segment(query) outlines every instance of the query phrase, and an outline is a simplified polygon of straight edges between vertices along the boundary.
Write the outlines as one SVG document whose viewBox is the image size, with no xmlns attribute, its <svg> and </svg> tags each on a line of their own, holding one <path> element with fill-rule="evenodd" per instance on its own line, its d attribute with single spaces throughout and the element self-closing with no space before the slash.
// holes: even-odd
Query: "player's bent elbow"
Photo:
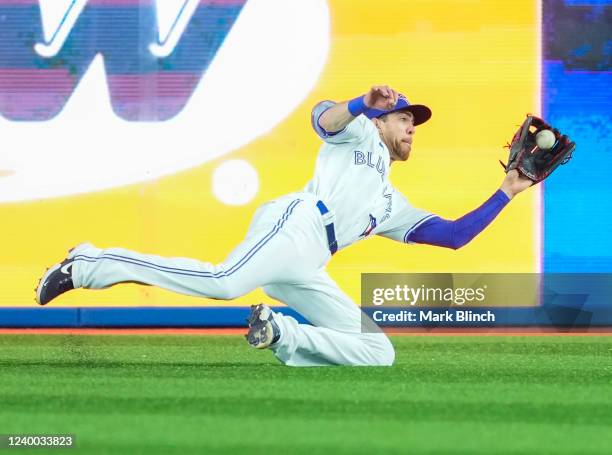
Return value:
<svg viewBox="0 0 612 455">
<path fill-rule="evenodd" d="M 334 130 L 334 126 L 332 120 L 331 120 L 329 115 L 324 115 L 329 111 L 325 111 L 318 117 L 317 122 L 318 125 L 323 131 L 328 132 L 333 132 Z"/>
<path fill-rule="evenodd" d="M 453 235 L 449 243 L 448 247 L 454 250 L 457 250 L 470 242 L 471 238 L 468 238 L 456 235 Z"/>
<path fill-rule="evenodd" d="M 330 108 L 336 104 L 330 101 L 322 101 L 312 108 L 311 116 L 312 126 L 319 136 L 326 137 L 330 132 L 334 131 L 333 119 L 329 112 Z"/>
<path fill-rule="evenodd" d="M 464 246 L 467 242 L 463 243 L 464 242 L 453 242 L 449 247 L 450 249 L 457 250 Z"/>
<path fill-rule="evenodd" d="M 436 246 L 437 246 L 454 250 L 456 250 L 464 246 L 467 242 L 463 243 L 464 242 L 458 242 L 454 240 L 452 240 L 447 242 L 431 243 Z"/>
</svg>

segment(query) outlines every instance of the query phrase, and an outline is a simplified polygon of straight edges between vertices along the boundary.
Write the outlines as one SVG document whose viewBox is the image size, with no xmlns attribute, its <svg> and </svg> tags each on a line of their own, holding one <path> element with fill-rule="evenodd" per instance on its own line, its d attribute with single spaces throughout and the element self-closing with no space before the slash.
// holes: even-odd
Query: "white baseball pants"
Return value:
<svg viewBox="0 0 612 455">
<path fill-rule="evenodd" d="M 391 365 L 394 360 L 394 350 L 388 338 L 368 319 L 368 333 L 362 330 L 362 311 L 336 284 L 323 269 L 331 257 L 322 216 L 316 207 L 316 198 L 308 193 L 294 193 L 262 205 L 256 212 L 244 241 L 234 249 L 223 263 L 217 265 L 188 258 L 167 258 L 139 253 L 119 248 L 100 249 L 85 243 L 72 251 L 71 256 L 75 260 L 72 270 L 74 286 L 99 290 L 123 282 L 136 282 L 156 286 L 183 294 L 226 300 L 241 296 L 261 286 L 267 295 L 288 305 L 309 320 L 313 325 L 300 324 L 293 318 L 275 312 L 274 317 L 281 331 L 280 340 L 271 347 L 277 358 L 284 364 L 294 366 L 348 365 Z"/>
</svg>

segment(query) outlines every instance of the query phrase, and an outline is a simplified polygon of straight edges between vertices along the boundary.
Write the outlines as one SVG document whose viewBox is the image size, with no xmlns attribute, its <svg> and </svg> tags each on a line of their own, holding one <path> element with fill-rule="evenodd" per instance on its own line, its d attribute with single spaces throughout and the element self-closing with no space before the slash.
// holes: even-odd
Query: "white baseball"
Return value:
<svg viewBox="0 0 612 455">
<path fill-rule="evenodd" d="M 556 138 L 553 132 L 549 130 L 542 130 L 536 134 L 536 143 L 539 148 L 545 150 L 550 149 L 556 143 Z"/>
</svg>

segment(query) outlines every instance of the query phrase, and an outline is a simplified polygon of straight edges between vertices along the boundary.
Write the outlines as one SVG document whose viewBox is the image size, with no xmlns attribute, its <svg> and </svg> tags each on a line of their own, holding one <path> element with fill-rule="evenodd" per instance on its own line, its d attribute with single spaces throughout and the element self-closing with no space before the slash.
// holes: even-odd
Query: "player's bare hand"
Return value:
<svg viewBox="0 0 612 455">
<path fill-rule="evenodd" d="M 364 98 L 364 103 L 370 108 L 382 110 L 389 110 L 393 108 L 397 102 L 398 98 L 398 92 L 386 85 L 379 86 L 373 86 Z"/>
<path fill-rule="evenodd" d="M 520 174 L 517 170 L 513 169 L 508 172 L 505 177 L 500 189 L 505 193 L 511 198 L 533 185 L 533 181 L 524 176 Z"/>
</svg>

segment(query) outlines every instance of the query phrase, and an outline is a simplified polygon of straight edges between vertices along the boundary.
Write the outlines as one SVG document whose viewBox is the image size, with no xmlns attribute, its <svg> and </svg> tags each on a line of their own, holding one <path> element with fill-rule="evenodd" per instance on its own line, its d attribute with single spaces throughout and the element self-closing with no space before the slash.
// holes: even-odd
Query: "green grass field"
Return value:
<svg viewBox="0 0 612 455">
<path fill-rule="evenodd" d="M 253 350 L 238 336 L 118 336 L 0 335 L 0 433 L 75 433 L 78 453 L 167 454 L 181 453 L 345 454 L 417 453 L 490 454 L 608 454 L 612 453 L 612 337 L 444 337 L 406 336 L 392 338 L 398 352 L 394 368 L 352 368 L 342 367 L 299 369 L 280 366 L 269 352 Z"/>
</svg>

